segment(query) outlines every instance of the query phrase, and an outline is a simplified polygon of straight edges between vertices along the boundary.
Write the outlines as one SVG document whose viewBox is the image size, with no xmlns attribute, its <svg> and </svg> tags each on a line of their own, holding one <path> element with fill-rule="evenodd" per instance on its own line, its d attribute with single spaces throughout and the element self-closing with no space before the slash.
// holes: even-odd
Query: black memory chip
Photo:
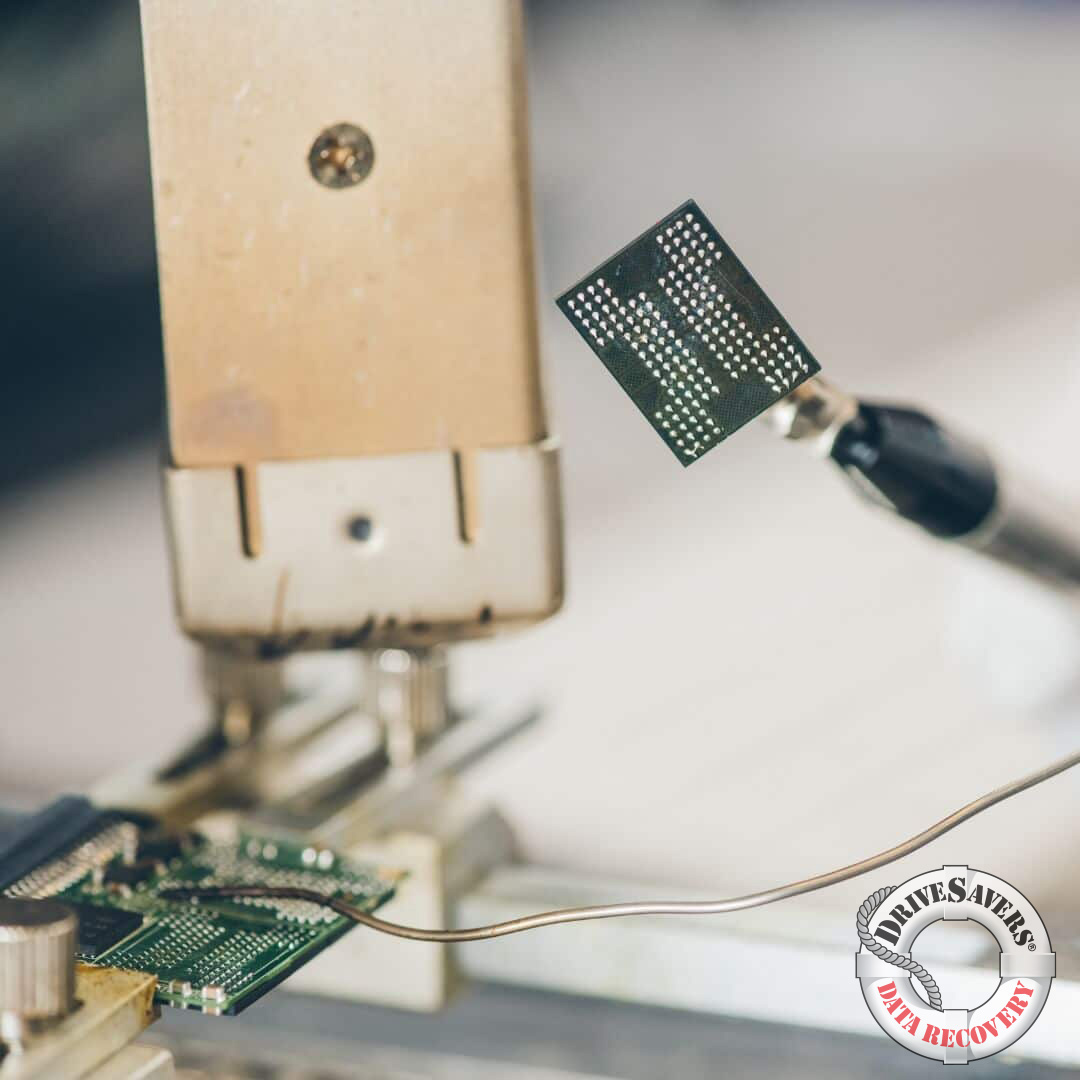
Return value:
<svg viewBox="0 0 1080 1080">
<path fill-rule="evenodd" d="M 118 909 L 64 902 L 76 912 L 79 921 L 77 953 L 84 958 L 96 958 L 140 928 L 144 918 L 136 913 Z"/>
<path fill-rule="evenodd" d="M 557 304 L 682 463 L 688 465 L 821 369 L 819 364 L 692 199 L 660 221 L 560 297 Z"/>
</svg>

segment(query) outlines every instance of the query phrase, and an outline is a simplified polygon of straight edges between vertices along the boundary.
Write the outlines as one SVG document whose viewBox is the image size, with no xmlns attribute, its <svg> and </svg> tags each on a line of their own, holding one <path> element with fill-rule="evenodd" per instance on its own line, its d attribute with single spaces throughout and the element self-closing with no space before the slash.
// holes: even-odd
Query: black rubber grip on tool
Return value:
<svg viewBox="0 0 1080 1080">
<path fill-rule="evenodd" d="M 832 450 L 832 458 L 847 471 L 860 477 L 859 489 L 871 499 L 883 502 L 900 515 L 939 537 L 956 538 L 972 532 L 986 520 L 997 498 L 997 479 L 992 461 L 981 447 L 950 432 L 928 416 L 916 410 L 860 403 L 858 416 L 839 432 Z"/>
</svg>

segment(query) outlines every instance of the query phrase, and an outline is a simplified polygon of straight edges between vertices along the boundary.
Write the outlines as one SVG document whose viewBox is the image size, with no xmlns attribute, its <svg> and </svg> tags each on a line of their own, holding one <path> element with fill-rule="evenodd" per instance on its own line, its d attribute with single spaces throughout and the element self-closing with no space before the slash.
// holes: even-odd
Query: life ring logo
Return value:
<svg viewBox="0 0 1080 1080">
<path fill-rule="evenodd" d="M 1056 959 L 1043 921 L 1026 897 L 1006 881 L 967 866 L 946 866 L 913 878 L 898 886 L 878 889 L 858 908 L 857 925 L 861 946 L 856 956 L 856 972 L 866 1004 L 881 1028 L 893 1041 L 918 1054 L 948 1064 L 962 1064 L 994 1055 L 1015 1043 L 1036 1021 L 1045 1003 L 1056 971 Z M 981 1004 L 959 1006 L 944 1002 L 933 975 L 910 955 L 920 931 L 938 920 L 959 921 L 973 919 L 992 933 L 1000 948 L 1000 979 L 997 989 Z"/>
</svg>

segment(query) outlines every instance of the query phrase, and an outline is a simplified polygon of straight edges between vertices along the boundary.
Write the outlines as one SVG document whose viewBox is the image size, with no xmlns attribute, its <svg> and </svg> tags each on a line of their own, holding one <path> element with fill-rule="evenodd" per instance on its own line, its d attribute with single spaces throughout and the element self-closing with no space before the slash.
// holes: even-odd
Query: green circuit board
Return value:
<svg viewBox="0 0 1080 1080">
<path fill-rule="evenodd" d="M 368 869 L 343 859 L 328 850 L 244 837 L 236 843 L 200 841 L 167 861 L 156 860 L 150 873 L 124 863 L 120 855 L 55 894 L 57 899 L 74 906 L 80 920 L 78 958 L 86 963 L 154 973 L 158 979 L 158 1003 L 223 1016 L 241 1011 L 350 929 L 352 924 L 321 905 L 300 901 L 245 898 L 196 902 L 163 898 L 160 892 L 172 888 L 242 884 L 297 886 L 344 898 L 366 911 L 374 910 L 394 894 L 394 874 Z"/>
</svg>

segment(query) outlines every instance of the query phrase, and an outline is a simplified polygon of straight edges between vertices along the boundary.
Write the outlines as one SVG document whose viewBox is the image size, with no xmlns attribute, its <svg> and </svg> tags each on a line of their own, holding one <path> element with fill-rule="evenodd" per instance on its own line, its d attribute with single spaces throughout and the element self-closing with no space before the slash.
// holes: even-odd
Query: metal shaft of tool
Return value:
<svg viewBox="0 0 1080 1080">
<path fill-rule="evenodd" d="M 857 490 L 872 501 L 885 506 L 939 538 L 959 543 L 1059 590 L 1080 588 L 1080 508 L 1046 496 L 1017 477 L 1003 471 L 983 449 L 915 410 L 863 403 L 817 376 L 799 386 L 767 414 L 771 425 L 785 437 L 806 442 L 816 452 L 837 462 L 851 478 Z"/>
</svg>

